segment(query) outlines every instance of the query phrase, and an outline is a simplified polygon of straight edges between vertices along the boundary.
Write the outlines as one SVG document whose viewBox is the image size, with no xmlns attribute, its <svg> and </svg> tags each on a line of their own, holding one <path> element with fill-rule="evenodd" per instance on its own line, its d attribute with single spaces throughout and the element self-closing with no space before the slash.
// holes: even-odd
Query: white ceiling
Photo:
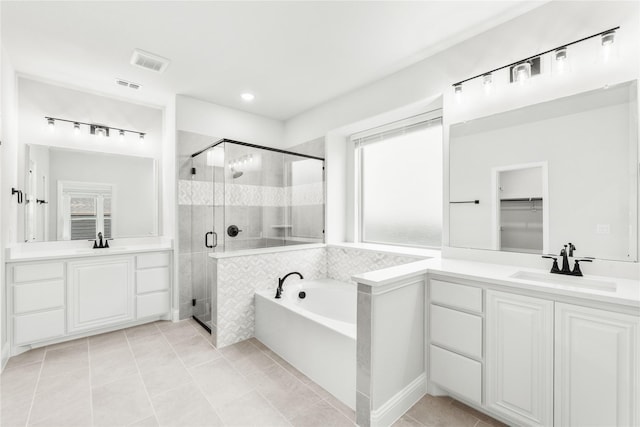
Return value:
<svg viewBox="0 0 640 427">
<path fill-rule="evenodd" d="M 541 5 L 541 1 L 476 1 L 372 2 L 283 2 L 143 1 L 120 2 L 110 1 L 68 1 L 60 2 L 2 1 L 2 42 L 16 70 L 25 74 L 138 101 L 163 104 L 177 93 L 281 120 L 287 119 L 326 101 L 391 74 L 440 50 Z M 128 62 L 135 47 L 172 59 L 165 74 L 157 74 L 131 66 Z M 115 78 L 122 78 L 144 85 L 138 92 L 114 85 Z M 241 100 L 239 94 L 246 91 L 253 92 L 257 98 L 250 104 Z"/>
</svg>

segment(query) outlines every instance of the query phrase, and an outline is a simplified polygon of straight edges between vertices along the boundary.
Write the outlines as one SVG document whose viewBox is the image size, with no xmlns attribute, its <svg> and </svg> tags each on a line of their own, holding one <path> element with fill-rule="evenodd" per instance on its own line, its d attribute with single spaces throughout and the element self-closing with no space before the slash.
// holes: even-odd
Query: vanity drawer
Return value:
<svg viewBox="0 0 640 427">
<path fill-rule="evenodd" d="M 482 302 L 482 289 L 480 288 L 441 281 L 436 279 L 430 279 L 430 295 L 431 301 L 453 307 L 480 313 L 483 311 Z"/>
<path fill-rule="evenodd" d="M 166 292 L 160 292 L 141 295 L 137 295 L 137 310 L 136 318 L 140 319 L 156 315 L 160 315 L 168 313 L 170 308 L 169 293 L 168 291 Z"/>
<path fill-rule="evenodd" d="M 159 268 L 153 268 L 142 270 L 138 270 L 136 273 L 136 290 L 138 294 L 150 292 L 166 290 L 169 289 L 170 277 L 168 267 L 163 267 Z"/>
<path fill-rule="evenodd" d="M 64 280 L 54 280 L 56 281 L 38 282 L 14 285 L 13 290 L 13 308 L 14 314 L 18 314 L 46 309 L 60 307 L 64 306 L 65 293 L 64 290 Z"/>
<path fill-rule="evenodd" d="M 438 306 L 432 304 L 430 307 L 430 339 L 434 343 L 479 359 L 482 359 L 482 317 Z"/>
<path fill-rule="evenodd" d="M 142 254 L 136 256 L 136 268 L 140 269 L 169 266 L 170 261 L 170 257 L 169 253 L 163 252 L 156 253 Z"/>
<path fill-rule="evenodd" d="M 30 264 L 18 265 L 13 266 L 13 282 L 16 283 L 64 278 L 64 262 L 57 262 L 54 263 Z"/>
<path fill-rule="evenodd" d="M 432 345 L 430 347 L 430 380 L 448 390 L 470 400 L 475 403 L 482 404 L 482 368 L 481 363 L 468 358 Z"/>
<path fill-rule="evenodd" d="M 13 317 L 14 323 L 14 344 L 19 345 L 30 344 L 36 342 L 54 338 L 65 335 L 65 309 L 59 309 L 57 310 L 49 311 L 25 315 L 21 315 Z"/>
</svg>

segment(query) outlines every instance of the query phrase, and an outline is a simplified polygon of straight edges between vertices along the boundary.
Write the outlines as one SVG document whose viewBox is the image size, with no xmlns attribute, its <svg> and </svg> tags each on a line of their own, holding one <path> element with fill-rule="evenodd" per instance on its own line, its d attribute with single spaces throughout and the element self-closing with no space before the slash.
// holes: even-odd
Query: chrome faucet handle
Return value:
<svg viewBox="0 0 640 427">
<path fill-rule="evenodd" d="M 573 257 L 573 253 L 576 249 L 575 245 L 573 243 L 569 242 L 568 245 L 569 250 L 568 255 L 569 257 Z"/>
</svg>

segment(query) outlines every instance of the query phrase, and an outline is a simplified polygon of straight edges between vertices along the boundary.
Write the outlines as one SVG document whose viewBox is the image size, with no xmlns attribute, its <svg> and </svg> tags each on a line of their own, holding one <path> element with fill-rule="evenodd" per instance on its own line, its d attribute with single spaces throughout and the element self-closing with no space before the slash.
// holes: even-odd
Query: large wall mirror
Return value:
<svg viewBox="0 0 640 427">
<path fill-rule="evenodd" d="M 36 145 L 27 145 L 26 152 L 24 237 L 27 242 L 95 239 L 99 231 L 107 238 L 156 236 L 158 232 L 158 200 L 156 164 L 155 159 L 66 149 Z"/>
<path fill-rule="evenodd" d="M 638 218 L 638 134 L 637 82 L 633 81 L 461 123 L 450 125 L 450 246 L 527 253 L 557 253 L 569 241 L 577 247 L 576 255 L 611 260 L 637 262 Z"/>
</svg>

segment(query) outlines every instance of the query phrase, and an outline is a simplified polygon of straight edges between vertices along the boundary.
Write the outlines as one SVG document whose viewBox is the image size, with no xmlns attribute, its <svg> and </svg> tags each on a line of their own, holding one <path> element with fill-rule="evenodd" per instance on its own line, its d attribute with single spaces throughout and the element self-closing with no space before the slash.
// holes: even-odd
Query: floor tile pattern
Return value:
<svg viewBox="0 0 640 427">
<path fill-rule="evenodd" d="M 1 427 L 30 426 L 56 427 L 173 426 L 189 427 L 204 426 L 354 426 L 355 413 L 254 338 L 217 350 L 213 345 L 211 336 L 191 319 L 176 323 L 157 322 L 33 350 L 11 359 L 0 377 Z M 476 427 L 499 426 L 498 422 L 452 399 L 426 396 L 396 422 L 394 426 L 463 426 Z"/>
</svg>

